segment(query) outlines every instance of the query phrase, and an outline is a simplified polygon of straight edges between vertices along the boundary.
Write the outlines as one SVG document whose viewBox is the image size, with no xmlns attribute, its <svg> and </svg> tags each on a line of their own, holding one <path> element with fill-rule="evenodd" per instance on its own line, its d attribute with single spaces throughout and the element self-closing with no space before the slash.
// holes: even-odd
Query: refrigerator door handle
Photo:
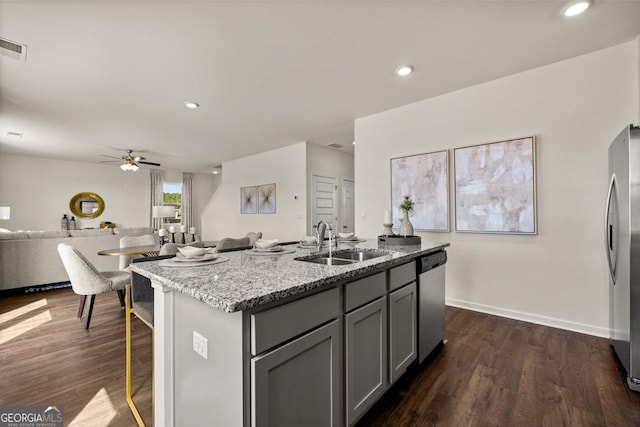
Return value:
<svg viewBox="0 0 640 427">
<path fill-rule="evenodd" d="M 613 283 L 615 284 L 615 267 L 612 262 L 611 253 L 614 249 L 613 238 L 614 240 L 614 235 L 617 230 L 613 230 L 613 224 L 609 224 L 609 217 L 612 198 L 616 189 L 616 175 L 612 174 L 611 180 L 609 186 L 606 205 L 605 216 L 605 238 L 607 259 L 609 268 L 609 272 Z"/>
</svg>

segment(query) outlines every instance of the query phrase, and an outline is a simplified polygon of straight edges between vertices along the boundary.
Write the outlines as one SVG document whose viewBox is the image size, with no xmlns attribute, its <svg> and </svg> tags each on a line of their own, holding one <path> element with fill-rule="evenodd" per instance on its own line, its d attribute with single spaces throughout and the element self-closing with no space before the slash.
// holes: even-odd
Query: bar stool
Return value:
<svg viewBox="0 0 640 427">
<path fill-rule="evenodd" d="M 133 400 L 131 382 L 132 375 L 131 346 L 131 317 L 135 316 L 153 330 L 154 324 L 154 292 L 149 279 L 132 271 L 131 276 L 131 284 L 126 286 L 125 291 L 126 333 L 126 400 L 139 426 L 146 426 Z M 173 257 L 174 255 L 167 256 L 158 256 L 151 258 L 132 259 L 132 263 L 150 261 L 154 261 Z"/>
</svg>

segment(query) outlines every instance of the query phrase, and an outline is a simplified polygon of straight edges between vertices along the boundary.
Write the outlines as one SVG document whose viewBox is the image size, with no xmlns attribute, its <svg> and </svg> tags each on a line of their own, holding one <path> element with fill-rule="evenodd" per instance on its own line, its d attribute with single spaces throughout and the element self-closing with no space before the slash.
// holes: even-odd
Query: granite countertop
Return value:
<svg viewBox="0 0 640 427">
<path fill-rule="evenodd" d="M 423 241 L 421 245 L 395 246 L 379 246 L 376 238 L 359 243 L 340 243 L 334 251 L 355 248 L 384 250 L 386 255 L 369 260 L 343 266 L 330 266 L 300 261 L 293 259 L 312 255 L 314 251 L 300 248 L 296 245 L 284 246 L 286 254 L 255 254 L 249 250 L 219 253 L 217 258 L 226 257 L 229 261 L 218 263 L 184 267 L 175 267 L 163 266 L 161 261 L 151 261 L 132 264 L 131 269 L 137 273 L 149 278 L 155 283 L 188 295 L 212 307 L 228 312 L 234 312 L 256 307 L 263 304 L 333 283 L 379 270 L 383 270 L 449 246 L 449 243 Z M 323 252 L 329 253 L 325 245 Z"/>
</svg>

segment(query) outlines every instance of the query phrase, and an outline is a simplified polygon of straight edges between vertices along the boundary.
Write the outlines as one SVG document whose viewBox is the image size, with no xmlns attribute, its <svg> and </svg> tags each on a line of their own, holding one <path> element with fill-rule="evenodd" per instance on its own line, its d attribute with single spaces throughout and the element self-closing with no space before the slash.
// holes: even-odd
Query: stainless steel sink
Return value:
<svg viewBox="0 0 640 427">
<path fill-rule="evenodd" d="M 355 261 L 345 259 L 335 258 L 331 258 L 324 256 L 320 257 L 314 257 L 307 259 L 297 259 L 303 261 L 320 264 L 337 266 L 338 265 L 347 265 L 355 263 Z"/>
<path fill-rule="evenodd" d="M 386 255 L 385 253 L 373 252 L 374 251 L 352 250 L 345 251 L 340 251 L 334 254 L 333 257 L 336 258 L 355 261 L 364 261 Z"/>
<path fill-rule="evenodd" d="M 328 253 L 323 253 L 299 258 L 295 258 L 295 260 L 308 262 L 327 265 L 347 265 L 356 263 L 387 255 L 387 253 L 374 250 L 358 249 L 349 249 L 345 250 L 340 250 L 333 253 L 331 258 L 329 258 Z"/>
</svg>

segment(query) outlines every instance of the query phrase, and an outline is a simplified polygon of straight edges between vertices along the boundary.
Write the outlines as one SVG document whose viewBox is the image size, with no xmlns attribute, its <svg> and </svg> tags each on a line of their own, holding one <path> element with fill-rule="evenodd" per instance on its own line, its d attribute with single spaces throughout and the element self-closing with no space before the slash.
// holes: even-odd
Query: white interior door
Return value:
<svg viewBox="0 0 640 427">
<path fill-rule="evenodd" d="M 337 189 L 336 178 L 314 174 L 312 177 L 312 233 L 315 233 L 318 222 L 321 220 L 330 225 L 333 230 L 336 230 L 337 222 L 337 211 L 335 198 L 335 194 Z"/>
<path fill-rule="evenodd" d="M 342 217 L 343 215 L 342 226 L 342 232 L 354 232 L 355 215 L 354 210 L 354 181 L 350 179 L 343 179 L 342 188 L 343 198 Z"/>
</svg>

